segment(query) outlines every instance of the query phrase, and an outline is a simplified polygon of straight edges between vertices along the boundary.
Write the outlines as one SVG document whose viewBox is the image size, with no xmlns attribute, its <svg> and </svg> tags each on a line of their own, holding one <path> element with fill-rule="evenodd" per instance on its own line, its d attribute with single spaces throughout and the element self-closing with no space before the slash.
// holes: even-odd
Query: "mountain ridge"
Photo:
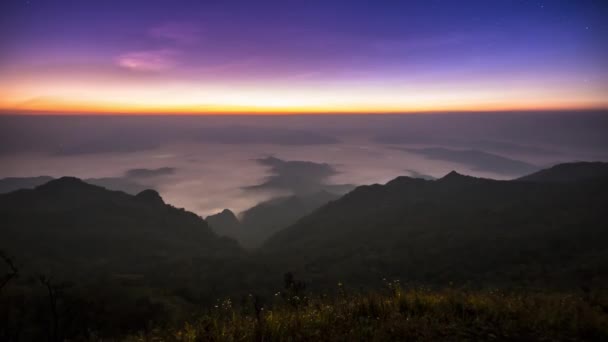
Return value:
<svg viewBox="0 0 608 342">
<path fill-rule="evenodd" d="M 590 180 L 608 175 L 608 163 L 597 161 L 595 162 L 583 162 L 561 163 L 549 168 L 515 179 L 519 181 L 546 182 L 572 182 L 584 180 Z"/>
<path fill-rule="evenodd" d="M 412 281 L 444 281 L 448 279 L 461 281 L 506 281 L 520 273 L 528 275 L 521 280 L 550 282 L 549 275 L 562 279 L 580 279 L 571 273 L 579 272 L 581 258 L 601 250 L 603 244 L 608 242 L 608 217 L 602 214 L 602 203 L 608 203 L 608 175 L 590 182 L 583 180 L 569 183 L 506 181 L 476 178 L 452 172 L 436 181 L 416 180 L 409 177 L 399 177 L 382 185 L 377 184 L 359 187 L 337 200 L 325 205 L 269 238 L 260 250 L 260 254 L 276 260 L 285 260 L 285 265 L 307 276 L 310 281 L 327 281 L 327 276 L 334 280 L 369 281 L 370 276 L 391 276 Z M 549 273 L 545 274 L 519 268 L 534 263 L 542 263 Z M 560 252 L 555 254 L 553 244 L 560 244 Z M 608 273 L 597 272 L 598 277 L 608 277 Z M 600 259 L 590 264 L 600 268 Z M 537 260 L 529 259 L 528 255 L 537 255 Z M 437 272 L 426 273 L 429 269 Z"/>
<path fill-rule="evenodd" d="M 65 265 L 63 259 L 69 255 L 78 256 L 73 266 L 68 268 L 59 267 L 58 271 L 69 272 L 71 268 L 86 268 L 86 264 L 103 262 L 105 268 L 138 270 L 155 267 L 155 263 L 180 257 L 209 257 L 215 255 L 239 255 L 241 250 L 237 243 L 230 239 L 217 236 L 203 219 L 195 214 L 166 204 L 155 190 L 146 190 L 134 196 L 120 191 L 111 191 L 101 187 L 89 184 L 75 177 L 62 177 L 32 189 L 22 190 L 0 195 L 0 218 L 4 223 L 0 235 L 2 241 L 12 241 L 11 245 L 4 247 L 12 254 L 24 260 L 46 260 L 41 264 Z"/>
</svg>

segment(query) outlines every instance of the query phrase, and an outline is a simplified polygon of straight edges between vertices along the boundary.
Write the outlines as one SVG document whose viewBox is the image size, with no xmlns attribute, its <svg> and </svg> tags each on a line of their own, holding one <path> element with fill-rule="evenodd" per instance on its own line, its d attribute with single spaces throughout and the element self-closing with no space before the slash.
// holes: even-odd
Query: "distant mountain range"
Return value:
<svg viewBox="0 0 608 342">
<path fill-rule="evenodd" d="M 109 190 L 69 177 L 52 180 L 33 189 L 20 190 L 0 195 L 0 247 L 29 269 L 60 274 L 139 274 L 154 270 L 154 279 L 199 289 L 213 285 L 214 293 L 239 288 L 250 289 L 265 286 L 283 272 L 292 271 L 312 286 L 320 287 L 342 281 L 352 284 L 373 284 L 384 278 L 398 278 L 408 282 L 435 283 L 459 282 L 481 286 L 485 284 L 575 284 L 595 282 L 605 285 L 608 278 L 608 215 L 604 207 L 608 200 L 608 163 L 565 163 L 509 182 L 471 177 L 452 172 L 436 181 L 401 176 L 383 185 L 361 186 L 341 197 L 327 192 L 276 199 L 258 205 L 242 213 L 239 220 L 229 209 L 207 218 L 208 223 L 197 215 L 166 204 L 155 190 L 146 190 L 134 195 Z M 210 226 L 221 235 L 236 237 L 247 247 L 261 246 L 254 251 L 246 252 L 231 238 L 218 236 Z"/>
<path fill-rule="evenodd" d="M 577 163 L 569 163 L 559 164 L 547 169 L 519 178 L 520 181 L 545 182 L 575 182 L 591 180 L 600 178 L 608 174 L 608 163 L 600 162 L 579 162 Z"/>
<path fill-rule="evenodd" d="M 415 154 L 421 155 L 429 159 L 453 162 L 468 166 L 474 170 L 490 172 L 507 175 L 521 175 L 530 173 L 538 170 L 538 167 L 526 162 L 474 149 L 451 149 L 439 147 L 419 148 L 405 148 L 401 147 L 396 149 Z"/>
<path fill-rule="evenodd" d="M 87 183 L 103 187 L 109 190 L 122 191 L 134 195 L 150 187 L 123 177 L 105 177 L 103 178 L 93 178 L 83 179 Z M 9 177 L 0 179 L 0 194 L 14 191 L 22 189 L 32 189 L 55 179 L 54 177 L 46 176 L 39 176 L 35 177 Z"/>
<path fill-rule="evenodd" d="M 22 189 L 31 189 L 46 183 L 54 179 L 53 177 L 47 176 L 38 176 L 36 177 L 9 177 L 0 179 L 0 193 L 6 193 Z"/>
<path fill-rule="evenodd" d="M 271 260 L 278 260 L 298 274 L 306 275 L 311 283 L 323 283 L 340 280 L 352 283 L 368 282 L 386 277 L 429 283 L 468 282 L 480 286 L 485 283 L 540 282 L 608 281 L 608 212 L 604 209 L 608 199 L 608 168 L 606 163 L 574 163 L 561 165 L 512 181 L 498 181 L 471 177 L 452 172 L 440 179 L 432 181 L 400 176 L 384 185 L 361 186 L 337 200 L 331 202 L 274 235 L 260 249 Z"/>
</svg>

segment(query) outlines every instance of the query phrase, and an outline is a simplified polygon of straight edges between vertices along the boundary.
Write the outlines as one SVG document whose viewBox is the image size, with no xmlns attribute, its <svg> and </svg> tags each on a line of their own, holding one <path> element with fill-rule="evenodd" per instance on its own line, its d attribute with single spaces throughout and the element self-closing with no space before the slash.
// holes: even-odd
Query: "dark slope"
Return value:
<svg viewBox="0 0 608 342">
<path fill-rule="evenodd" d="M 207 216 L 205 220 L 207 221 L 210 226 L 218 235 L 225 236 L 235 237 L 235 233 L 237 235 L 240 229 L 240 223 L 237 217 L 230 209 L 225 209 L 221 212 L 213 215 Z"/>
<path fill-rule="evenodd" d="M 340 197 L 338 195 L 324 191 L 321 191 L 316 193 L 308 195 L 299 195 L 276 199 L 261 203 L 249 209 L 242 213 L 241 218 L 242 232 L 238 237 L 246 247 L 259 247 L 266 239 L 282 229 L 294 223 L 301 218 L 311 213 L 316 209 Z"/>
<path fill-rule="evenodd" d="M 235 242 L 215 235 L 204 220 L 192 213 L 166 205 L 155 190 L 146 190 L 134 196 L 88 184 L 76 178 L 64 177 L 50 182 L 31 190 L 21 190 L 0 196 L 0 240 L 3 248 L 21 262 L 37 268 L 48 268 L 58 271 L 106 270 L 114 272 L 136 272 L 155 266 L 159 263 L 181 258 L 198 257 L 214 257 L 230 255 L 241 252 Z"/>
<path fill-rule="evenodd" d="M 235 238 L 244 246 L 250 248 L 255 248 L 260 246 L 266 239 L 282 229 L 289 226 L 294 223 L 299 219 L 311 213 L 316 209 L 341 196 L 325 191 L 321 191 L 316 193 L 305 195 L 296 195 L 277 198 L 260 203 L 242 213 L 240 223 L 231 211 L 227 210 L 217 214 L 207 217 L 209 224 L 218 234 Z"/>
<path fill-rule="evenodd" d="M 608 163 L 604 162 L 575 162 L 573 163 L 567 163 L 559 164 L 547 169 L 542 170 L 526 176 L 517 179 L 521 181 L 540 182 L 572 182 L 590 180 L 597 178 L 608 176 Z"/>
<path fill-rule="evenodd" d="M 542 282 L 554 285 L 559 281 L 570 282 L 605 281 L 608 274 L 608 215 L 603 208 L 608 201 L 608 177 L 593 182 L 562 184 L 488 180 L 465 176 L 453 172 L 436 181 L 400 177 L 384 185 L 361 186 L 341 198 L 326 205 L 270 238 L 263 248 L 268 258 L 282 261 L 284 265 L 305 276 L 313 283 L 344 281 L 352 283 L 366 283 L 387 277 L 395 277 L 407 281 L 432 283 L 465 282 L 480 286 L 485 283 L 517 283 Z"/>
</svg>

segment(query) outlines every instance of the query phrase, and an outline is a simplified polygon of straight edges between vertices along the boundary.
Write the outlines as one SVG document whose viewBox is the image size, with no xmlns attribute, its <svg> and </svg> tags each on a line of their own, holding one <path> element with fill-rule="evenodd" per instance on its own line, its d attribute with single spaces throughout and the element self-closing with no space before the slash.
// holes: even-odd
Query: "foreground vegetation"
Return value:
<svg viewBox="0 0 608 342">
<path fill-rule="evenodd" d="M 252 295 L 248 304 L 235 306 L 230 299 L 222 300 L 212 309 L 198 318 L 175 328 L 152 329 L 148 332 L 130 336 L 127 341 L 339 341 L 370 340 L 374 341 L 405 340 L 437 341 L 442 340 L 608 340 L 608 299 L 605 295 L 585 293 L 576 294 L 552 293 L 510 293 L 499 291 L 470 291 L 451 289 L 438 290 L 420 289 L 402 289 L 398 283 L 390 283 L 388 291 L 369 293 L 346 293 L 341 287 L 338 295 L 310 298 L 294 294 L 276 293 L 275 302 L 267 307 L 262 307 Z"/>
</svg>

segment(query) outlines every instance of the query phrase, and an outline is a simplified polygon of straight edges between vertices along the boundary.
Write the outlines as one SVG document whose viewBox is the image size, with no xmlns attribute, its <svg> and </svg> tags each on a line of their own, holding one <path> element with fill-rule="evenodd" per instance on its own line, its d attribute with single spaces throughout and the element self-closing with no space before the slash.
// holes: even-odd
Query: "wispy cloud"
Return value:
<svg viewBox="0 0 608 342">
<path fill-rule="evenodd" d="M 137 71 L 161 71 L 173 68 L 176 62 L 175 59 L 179 52 L 179 51 L 172 49 L 159 49 L 155 50 L 150 50 L 129 52 L 121 55 L 116 58 L 116 61 L 118 65 L 124 68 Z"/>
<path fill-rule="evenodd" d="M 191 23 L 185 23 L 167 22 L 151 28 L 147 31 L 147 35 L 155 40 L 160 47 L 155 49 L 126 52 L 116 57 L 116 64 L 120 67 L 136 71 L 150 71 L 155 72 L 175 68 L 177 56 L 184 53 L 188 46 L 193 45 L 200 40 L 201 31 L 199 27 Z"/>
<path fill-rule="evenodd" d="M 184 23 L 168 22 L 152 28 L 148 31 L 151 37 L 164 40 L 168 40 L 181 45 L 190 45 L 199 41 L 201 37 L 201 29 L 197 25 L 190 23 Z"/>
<path fill-rule="evenodd" d="M 452 33 L 448 34 L 424 37 L 419 37 L 407 39 L 385 39 L 371 43 L 376 50 L 387 52 L 406 51 L 425 49 L 442 48 L 464 44 L 476 40 L 482 40 L 487 38 L 488 34 L 474 34 L 476 35 L 465 33 Z"/>
<path fill-rule="evenodd" d="M 161 176 L 165 176 L 174 174 L 177 168 L 169 167 L 162 167 L 154 169 L 140 168 L 136 168 L 127 170 L 124 174 L 124 177 L 129 178 L 152 178 Z"/>
</svg>

